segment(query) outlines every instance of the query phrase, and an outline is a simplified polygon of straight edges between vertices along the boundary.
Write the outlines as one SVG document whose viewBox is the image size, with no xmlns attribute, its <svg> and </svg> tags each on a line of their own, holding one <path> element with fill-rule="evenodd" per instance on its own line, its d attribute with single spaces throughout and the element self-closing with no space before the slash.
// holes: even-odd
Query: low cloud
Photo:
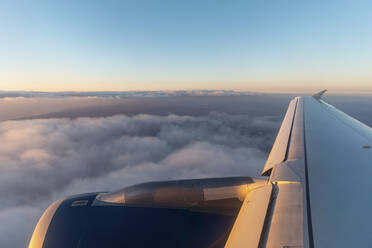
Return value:
<svg viewBox="0 0 372 248">
<path fill-rule="evenodd" d="M 275 117 L 252 117 L 248 115 L 232 115 L 220 113 L 212 113 L 199 117 L 172 115 L 165 116 L 145 115 L 126 116 L 122 115 L 102 118 L 52 119 L 42 119 L 15 121 L 7 121 L 0 124 L 0 203 L 0 247 L 20 247 L 25 246 L 35 224 L 45 207 L 53 201 L 66 195 L 93 191 L 108 191 L 144 181 L 227 176 L 258 176 L 263 166 L 280 123 Z"/>
</svg>

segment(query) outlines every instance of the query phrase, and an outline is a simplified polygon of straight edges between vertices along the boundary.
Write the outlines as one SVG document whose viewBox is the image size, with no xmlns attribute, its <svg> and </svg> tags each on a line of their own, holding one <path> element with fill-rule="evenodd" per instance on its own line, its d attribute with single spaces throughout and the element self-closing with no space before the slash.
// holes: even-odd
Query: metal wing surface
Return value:
<svg viewBox="0 0 372 248">
<path fill-rule="evenodd" d="M 269 183 L 264 189 L 257 190 L 248 194 L 243 204 L 227 243 L 227 247 L 372 247 L 372 236 L 370 224 L 372 220 L 372 199 L 371 195 L 372 189 L 372 129 L 320 99 L 322 92 L 311 97 L 298 97 L 292 100 L 262 174 L 270 176 Z M 251 209 L 255 209 L 255 214 L 249 216 L 244 212 Z"/>
</svg>

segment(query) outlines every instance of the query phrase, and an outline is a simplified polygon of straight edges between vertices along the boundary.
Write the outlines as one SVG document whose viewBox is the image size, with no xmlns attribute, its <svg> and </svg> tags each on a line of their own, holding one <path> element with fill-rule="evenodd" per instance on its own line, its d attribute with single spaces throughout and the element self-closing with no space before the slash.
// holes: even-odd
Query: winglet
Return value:
<svg viewBox="0 0 372 248">
<path fill-rule="evenodd" d="M 323 90 L 319 92 L 312 95 L 312 97 L 319 101 L 320 100 L 322 96 L 327 90 L 325 90 L 327 89 Z"/>
</svg>

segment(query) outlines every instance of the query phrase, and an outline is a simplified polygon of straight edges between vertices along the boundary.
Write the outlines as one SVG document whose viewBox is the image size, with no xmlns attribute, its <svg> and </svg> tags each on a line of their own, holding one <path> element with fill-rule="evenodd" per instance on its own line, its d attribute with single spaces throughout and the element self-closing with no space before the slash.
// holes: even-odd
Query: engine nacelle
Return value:
<svg viewBox="0 0 372 248">
<path fill-rule="evenodd" d="M 248 187 L 267 181 L 248 177 L 230 178 L 202 179 L 146 183 L 133 186 L 111 193 L 93 193 L 73 196 L 56 201 L 47 208 L 37 224 L 29 245 L 30 248 L 101 247 L 223 247 L 226 241 L 246 193 Z"/>
</svg>

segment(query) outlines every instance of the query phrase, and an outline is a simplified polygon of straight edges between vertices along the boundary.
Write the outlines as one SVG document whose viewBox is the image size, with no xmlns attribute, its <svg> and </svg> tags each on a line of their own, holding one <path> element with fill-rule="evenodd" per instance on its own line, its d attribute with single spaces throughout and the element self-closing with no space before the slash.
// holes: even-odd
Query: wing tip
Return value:
<svg viewBox="0 0 372 248">
<path fill-rule="evenodd" d="M 319 101 L 320 100 L 321 100 L 322 95 L 328 90 L 326 89 L 323 90 L 312 95 L 313 98 Z"/>
</svg>

